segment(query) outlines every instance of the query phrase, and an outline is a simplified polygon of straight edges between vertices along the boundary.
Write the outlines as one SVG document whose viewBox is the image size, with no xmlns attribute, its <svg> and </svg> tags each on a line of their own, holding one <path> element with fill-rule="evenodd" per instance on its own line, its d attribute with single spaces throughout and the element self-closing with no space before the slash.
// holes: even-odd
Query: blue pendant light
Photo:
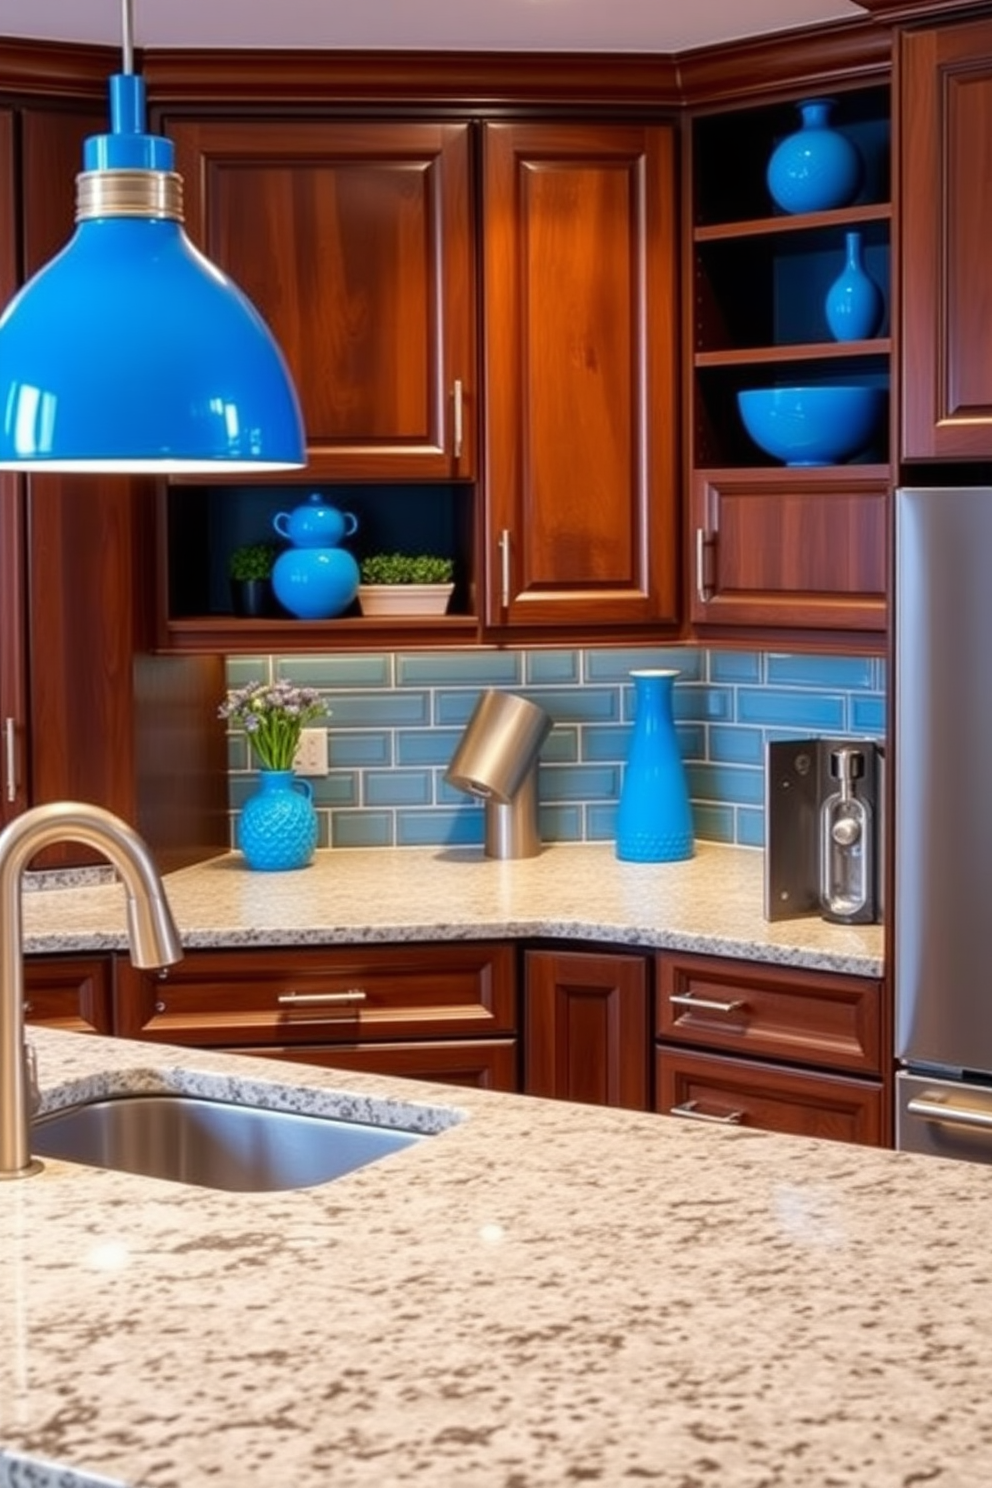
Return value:
<svg viewBox="0 0 992 1488">
<path fill-rule="evenodd" d="M 77 187 L 76 230 L 69 243 L 18 292 L 0 316 L 0 468 L 42 472 L 195 473 L 261 472 L 302 467 L 306 460 L 301 412 L 285 360 L 265 322 L 239 288 L 193 246 L 182 229 L 182 178 L 173 170 L 174 148 L 168 139 L 145 132 L 145 85 L 132 69 L 130 0 L 124 0 L 124 70 L 109 80 L 111 133 L 87 138 Z"/>
</svg>

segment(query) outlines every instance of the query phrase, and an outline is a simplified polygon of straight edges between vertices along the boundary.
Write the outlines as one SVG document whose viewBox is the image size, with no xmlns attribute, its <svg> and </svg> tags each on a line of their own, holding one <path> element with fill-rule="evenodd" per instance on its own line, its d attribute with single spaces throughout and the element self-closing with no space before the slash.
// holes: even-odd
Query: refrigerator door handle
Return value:
<svg viewBox="0 0 992 1488">
<path fill-rule="evenodd" d="M 992 1111 L 985 1112 L 961 1107 L 947 1102 L 931 1100 L 924 1097 L 914 1097 L 907 1102 L 906 1110 L 910 1114 L 945 1124 L 956 1124 L 986 1130 L 992 1132 Z"/>
</svg>

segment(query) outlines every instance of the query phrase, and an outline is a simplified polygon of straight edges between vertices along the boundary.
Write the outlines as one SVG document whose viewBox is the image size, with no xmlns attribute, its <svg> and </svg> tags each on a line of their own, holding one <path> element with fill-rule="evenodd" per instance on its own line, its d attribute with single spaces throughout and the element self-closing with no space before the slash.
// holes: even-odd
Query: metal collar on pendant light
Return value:
<svg viewBox="0 0 992 1488">
<path fill-rule="evenodd" d="M 0 316 L 0 469 L 70 472 L 224 473 L 298 468 L 306 463 L 300 406 L 284 358 L 265 322 L 239 288 L 192 245 L 182 229 L 182 179 L 173 169 L 174 148 L 167 138 L 146 133 L 144 81 L 133 72 L 131 0 L 123 0 L 123 71 L 109 79 L 111 133 L 85 140 L 82 172 L 77 178 L 76 230 L 70 242 L 17 293 Z"/>
</svg>

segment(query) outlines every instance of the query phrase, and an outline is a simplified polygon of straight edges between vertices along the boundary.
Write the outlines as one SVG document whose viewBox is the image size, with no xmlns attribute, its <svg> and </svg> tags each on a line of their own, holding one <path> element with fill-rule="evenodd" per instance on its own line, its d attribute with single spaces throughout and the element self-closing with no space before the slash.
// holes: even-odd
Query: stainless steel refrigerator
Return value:
<svg viewBox="0 0 992 1488">
<path fill-rule="evenodd" d="M 897 1075 L 896 1142 L 903 1149 L 992 1163 L 992 487 L 901 489 L 895 495 L 894 675 L 892 679 L 894 804 L 893 957 Z"/>
</svg>

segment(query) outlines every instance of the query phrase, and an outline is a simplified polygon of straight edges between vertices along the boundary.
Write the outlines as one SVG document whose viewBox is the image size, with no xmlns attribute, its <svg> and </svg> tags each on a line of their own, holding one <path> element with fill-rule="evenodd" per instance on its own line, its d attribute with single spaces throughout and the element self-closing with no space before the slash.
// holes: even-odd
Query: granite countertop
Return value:
<svg viewBox="0 0 992 1488">
<path fill-rule="evenodd" d="M 49 1161 L 41 1175 L 0 1185 L 0 1483 L 38 1488 L 206 1488 L 215 1484 L 296 1488 L 556 1488 L 579 1482 L 725 1488 L 901 1488 L 910 1483 L 982 1488 L 988 1481 L 992 1376 L 988 1232 L 992 1229 L 990 1170 L 978 1165 L 736 1129 L 705 1128 L 665 1117 L 292 1066 L 39 1029 L 33 1035 L 48 1107 L 109 1089 L 170 1087 L 271 1095 L 298 1109 L 368 1108 L 408 1116 L 410 1106 L 456 1108 L 465 1119 L 420 1144 L 322 1187 L 289 1193 L 229 1194 Z"/>
<path fill-rule="evenodd" d="M 553 845 L 531 859 L 508 861 L 485 859 L 481 849 L 340 849 L 319 851 L 308 868 L 288 873 L 253 873 L 236 852 L 167 876 L 165 889 L 187 948 L 535 937 L 545 936 L 667 948 L 872 976 L 883 973 L 882 926 L 839 926 L 814 917 L 770 923 L 763 918 L 763 853 L 701 842 L 693 859 L 671 864 L 619 863 L 611 844 Z M 24 894 L 25 945 L 30 953 L 125 948 L 123 891 L 117 883 Z"/>
</svg>

